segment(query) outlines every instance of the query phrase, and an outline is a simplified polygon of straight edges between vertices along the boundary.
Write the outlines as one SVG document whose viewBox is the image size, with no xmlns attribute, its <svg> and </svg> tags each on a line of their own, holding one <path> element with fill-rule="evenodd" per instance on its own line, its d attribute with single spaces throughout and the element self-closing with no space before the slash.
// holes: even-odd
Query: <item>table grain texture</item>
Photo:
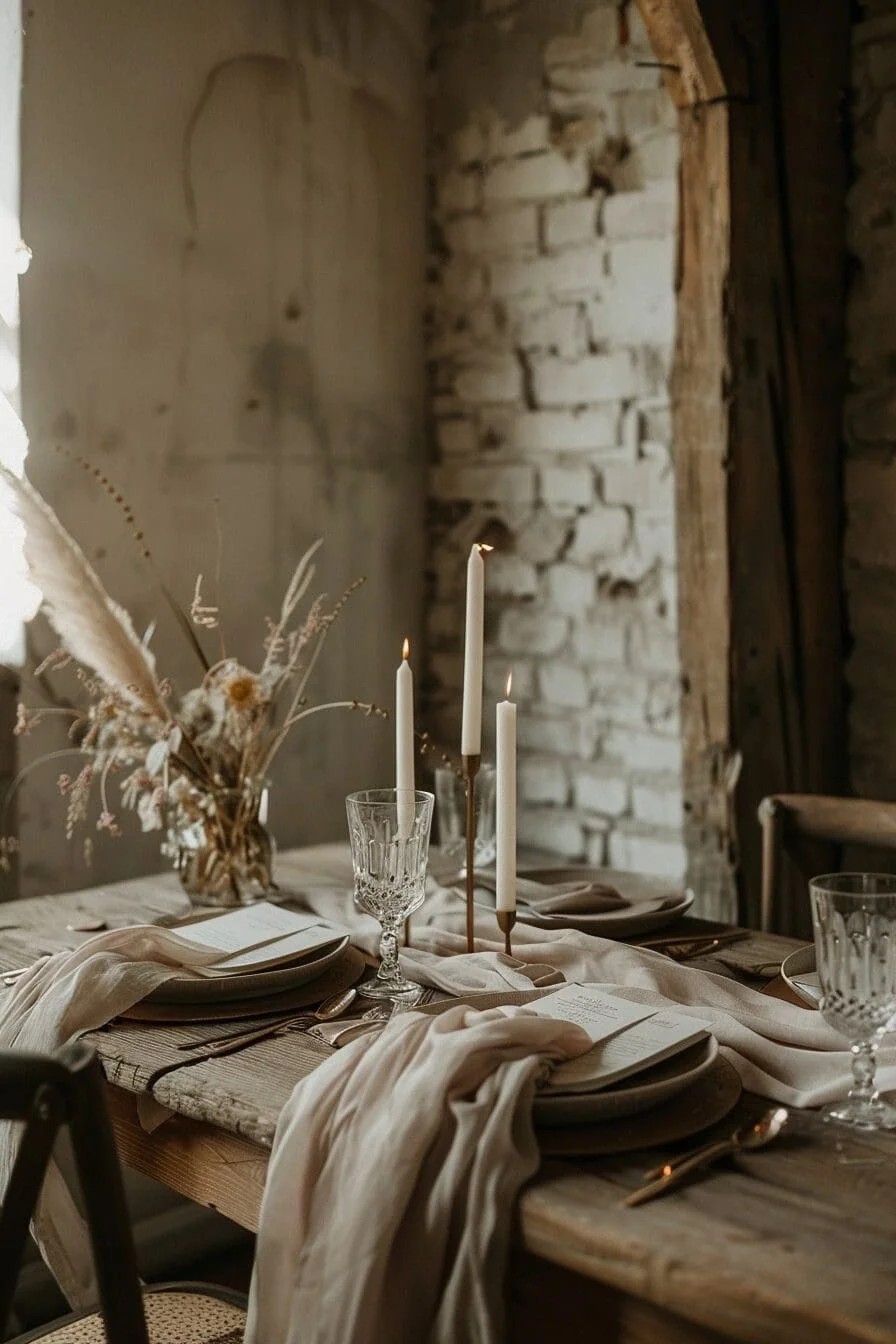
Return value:
<svg viewBox="0 0 896 1344">
<path fill-rule="evenodd" d="M 896 1344 L 896 1136 L 850 1136 L 820 1127 L 809 1112 L 796 1114 L 795 1133 L 767 1150 L 738 1157 L 709 1176 L 641 1208 L 627 1209 L 620 1202 L 657 1160 L 695 1141 L 619 1156 L 546 1162 L 522 1195 L 508 1287 L 508 1340 L 593 1341 L 597 1344 L 680 1344 L 733 1339 L 748 1344 Z M 152 1095 L 175 1114 L 150 1135 L 137 1120 L 137 1101 L 152 1070 L 179 1057 L 176 1045 L 217 1034 L 221 1024 L 167 1025 L 119 1022 L 88 1037 L 103 1062 L 114 1129 L 123 1162 L 253 1231 L 256 1227 L 268 1156 L 279 1112 L 295 1083 L 329 1054 L 329 1048 L 302 1033 L 277 1037 L 236 1054 L 178 1070 L 159 1079 Z M 183 895 L 169 874 L 58 896 L 14 902 L 0 906 L 0 971 L 21 965 L 37 952 L 54 950 L 85 937 L 65 928 L 78 917 L 95 913 L 111 925 L 164 918 L 183 907 Z M 757 933 L 725 950 L 723 971 L 785 956 L 794 942 Z M 724 1134 L 768 1104 L 745 1093 L 732 1115 L 706 1133 Z M 679 928 L 716 927 L 689 918 Z"/>
</svg>

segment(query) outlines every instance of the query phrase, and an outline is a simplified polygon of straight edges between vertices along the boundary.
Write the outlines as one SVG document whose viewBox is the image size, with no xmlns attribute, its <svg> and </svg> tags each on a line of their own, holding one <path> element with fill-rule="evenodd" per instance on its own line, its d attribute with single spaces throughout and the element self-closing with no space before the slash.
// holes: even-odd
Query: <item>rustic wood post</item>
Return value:
<svg viewBox="0 0 896 1344">
<path fill-rule="evenodd" d="M 677 350 L 672 392 L 676 473 L 687 834 L 692 882 L 721 901 L 737 893 L 741 919 L 758 922 L 761 850 L 756 808 L 764 793 L 787 791 L 838 793 L 845 785 L 842 606 L 840 597 L 841 423 L 844 380 L 844 292 L 846 156 L 841 120 L 849 70 L 849 12 L 842 0 L 638 0 L 681 121 L 681 196 Z M 794 892 L 794 924 L 800 923 L 805 894 Z"/>
</svg>

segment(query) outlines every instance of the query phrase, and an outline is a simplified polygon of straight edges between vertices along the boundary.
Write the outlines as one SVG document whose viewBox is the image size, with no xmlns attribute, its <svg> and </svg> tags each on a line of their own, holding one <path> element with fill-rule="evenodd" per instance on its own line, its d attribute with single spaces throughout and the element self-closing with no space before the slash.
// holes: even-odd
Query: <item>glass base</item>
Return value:
<svg viewBox="0 0 896 1344">
<path fill-rule="evenodd" d="M 394 980 L 378 979 L 358 985 L 358 992 L 363 997 L 381 1000 L 404 1001 L 408 999 L 414 999 L 422 993 L 422 987 L 416 983 L 407 980 L 402 977 Z"/>
<path fill-rule="evenodd" d="M 833 1103 L 821 1109 L 820 1116 L 825 1123 L 837 1124 L 864 1131 L 872 1131 L 896 1129 L 896 1109 L 881 1099 L 877 1098 L 867 1102 L 854 1099 Z"/>
</svg>

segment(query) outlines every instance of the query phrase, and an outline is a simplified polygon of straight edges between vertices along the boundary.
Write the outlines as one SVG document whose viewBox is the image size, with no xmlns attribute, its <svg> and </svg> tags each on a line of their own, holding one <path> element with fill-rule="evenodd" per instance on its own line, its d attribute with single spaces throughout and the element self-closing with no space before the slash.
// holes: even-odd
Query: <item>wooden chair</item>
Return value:
<svg viewBox="0 0 896 1344">
<path fill-rule="evenodd" d="M 105 1104 L 102 1072 L 93 1052 L 79 1043 L 50 1056 L 0 1051 L 0 1118 L 23 1122 L 23 1131 L 0 1214 L 0 1338 L 4 1338 L 29 1225 L 58 1131 L 68 1126 L 86 1215 L 99 1290 L 100 1311 L 76 1313 L 18 1337 L 17 1344 L 39 1339 L 59 1344 L 150 1344 L 203 1344 L 242 1344 L 245 1327 L 245 1298 L 221 1288 L 202 1284 L 167 1284 L 141 1290 L 117 1152 Z"/>
<path fill-rule="evenodd" d="M 758 814 L 762 830 L 762 876 L 760 922 L 762 931 L 772 931 L 774 922 L 781 923 L 781 851 L 788 853 L 807 878 L 813 875 L 811 864 L 806 862 L 806 846 L 815 846 L 816 856 L 819 845 L 852 846 L 896 852 L 896 803 L 813 795 L 782 795 L 769 795 L 761 801 Z M 822 855 L 821 866 L 836 867 L 836 863 Z M 799 912 L 787 911 L 792 926 Z M 814 872 L 822 871 L 815 859 Z"/>
</svg>

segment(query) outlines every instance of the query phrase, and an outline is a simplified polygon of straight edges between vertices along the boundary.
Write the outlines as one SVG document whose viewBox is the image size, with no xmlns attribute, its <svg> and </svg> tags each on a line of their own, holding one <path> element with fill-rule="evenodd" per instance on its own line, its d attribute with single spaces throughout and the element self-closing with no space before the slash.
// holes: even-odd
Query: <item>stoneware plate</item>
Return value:
<svg viewBox="0 0 896 1344">
<path fill-rule="evenodd" d="M 738 1102 L 742 1089 L 739 1075 L 728 1061 L 718 1055 L 713 1066 L 686 1088 L 665 1102 L 641 1114 L 599 1124 L 537 1129 L 537 1139 L 543 1156 L 563 1158 L 600 1156 L 653 1148 L 662 1148 L 671 1143 L 696 1135 L 724 1118 Z"/>
<path fill-rule="evenodd" d="M 179 977 L 169 980 L 147 995 L 147 1001 L 162 1003 L 200 1003 L 214 1001 L 232 1001 L 273 994 L 300 986 L 313 980 L 338 958 L 350 941 L 347 934 L 322 947 L 318 948 L 306 958 L 287 966 L 253 974 L 213 977 Z"/>
<path fill-rule="evenodd" d="M 240 1021 L 270 1014 L 287 1013 L 318 1003 L 356 983 L 364 973 L 368 962 L 356 948 L 346 946 L 338 957 L 308 982 L 276 993 L 259 995 L 250 999 L 222 1000 L 188 1003 L 169 1003 L 141 1001 L 121 1016 L 136 1021 L 173 1023 L 178 1022 L 195 1022 Z"/>
<path fill-rule="evenodd" d="M 717 1040 L 711 1036 L 677 1055 L 613 1087 L 597 1092 L 580 1094 L 536 1095 L 533 1111 L 536 1125 L 545 1127 L 583 1125 L 619 1119 L 644 1112 L 667 1101 L 693 1084 L 713 1067 L 718 1055 Z"/>
<path fill-rule="evenodd" d="M 781 976 L 796 996 L 809 1007 L 818 1009 L 821 998 L 821 987 L 814 981 L 817 974 L 816 950 L 814 944 L 798 949 L 785 958 L 781 967 Z"/>
<path fill-rule="evenodd" d="M 601 937 L 618 938 L 634 937 L 665 926 L 686 914 L 694 899 L 693 892 L 686 890 L 677 890 L 662 880 L 620 870 L 579 867 L 548 868 L 541 867 L 521 870 L 519 876 L 540 881 L 572 881 L 579 877 L 584 881 L 600 882 L 614 888 L 629 903 L 629 907 L 595 914 L 537 914 L 532 909 L 521 906 L 518 910 L 518 920 L 536 927 L 547 928 L 572 928 Z M 652 908 L 657 901 L 668 901 L 661 909 Z"/>
</svg>

